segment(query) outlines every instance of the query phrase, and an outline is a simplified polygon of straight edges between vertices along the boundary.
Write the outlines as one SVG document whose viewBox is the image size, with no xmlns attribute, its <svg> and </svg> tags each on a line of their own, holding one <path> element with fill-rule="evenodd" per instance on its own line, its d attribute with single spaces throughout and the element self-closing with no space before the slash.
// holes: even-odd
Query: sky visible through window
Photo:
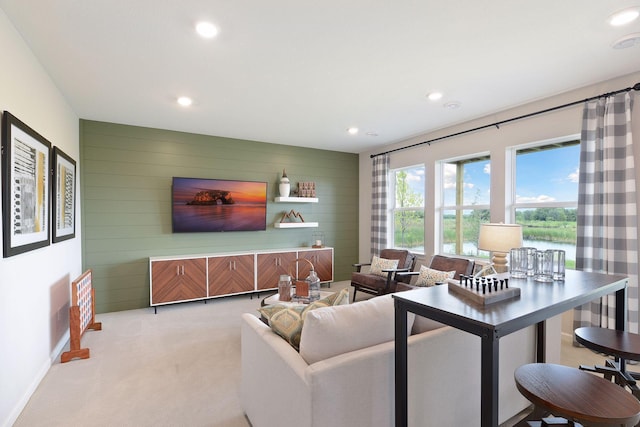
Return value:
<svg viewBox="0 0 640 427">
<path fill-rule="evenodd" d="M 489 160 L 481 160 L 467 163 L 464 163 L 463 187 L 463 205 L 489 205 L 490 201 L 490 178 L 491 166 Z M 457 168 L 455 163 L 446 163 L 444 165 L 443 186 L 444 206 L 456 206 L 456 174 Z"/>
<path fill-rule="evenodd" d="M 516 203 L 538 203 L 571 202 L 577 201 L 578 189 L 579 145 L 571 145 L 565 147 L 531 152 L 518 155 L 516 165 Z M 489 160 L 464 163 L 464 205 L 490 205 L 490 184 L 491 164 Z M 444 171 L 444 206 L 455 206 L 456 167 L 454 163 L 446 163 Z"/>
<path fill-rule="evenodd" d="M 407 173 L 407 177 L 406 179 L 410 189 L 415 193 L 419 194 L 424 196 L 425 190 L 425 171 L 423 166 L 416 166 L 403 169 L 401 169 Z"/>
<path fill-rule="evenodd" d="M 555 149 L 536 151 L 518 155 L 516 165 L 516 203 L 539 203 L 562 202 L 577 202 L 578 191 L 579 152 L 580 148 L 578 144 Z"/>
</svg>

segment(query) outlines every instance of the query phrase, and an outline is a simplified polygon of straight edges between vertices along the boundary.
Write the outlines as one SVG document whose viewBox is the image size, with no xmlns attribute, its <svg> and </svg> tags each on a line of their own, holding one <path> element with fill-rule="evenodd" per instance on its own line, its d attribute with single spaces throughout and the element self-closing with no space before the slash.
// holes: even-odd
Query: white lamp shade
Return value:
<svg viewBox="0 0 640 427">
<path fill-rule="evenodd" d="M 478 249 L 493 252 L 508 253 L 513 248 L 518 248 L 522 246 L 522 229 L 521 225 L 513 224 L 491 223 L 484 223 L 480 225 L 478 245 Z"/>
</svg>

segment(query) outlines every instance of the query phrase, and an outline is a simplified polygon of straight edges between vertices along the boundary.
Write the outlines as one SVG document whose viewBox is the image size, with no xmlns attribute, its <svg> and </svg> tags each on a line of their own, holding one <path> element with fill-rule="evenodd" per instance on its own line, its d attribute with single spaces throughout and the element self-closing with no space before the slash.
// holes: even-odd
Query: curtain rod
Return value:
<svg viewBox="0 0 640 427">
<path fill-rule="evenodd" d="M 631 87 L 629 87 L 615 91 L 606 93 L 596 96 L 546 109 L 527 114 L 504 120 L 489 124 L 466 130 L 425 141 L 379 153 L 370 155 L 370 158 L 374 158 L 383 155 L 412 148 L 426 144 L 430 146 L 433 143 L 438 141 L 465 134 L 492 127 L 496 127 L 498 130 L 500 125 L 553 111 L 598 99 L 600 98 L 612 96 L 617 94 L 633 90 L 640 91 L 640 82 Z"/>
</svg>

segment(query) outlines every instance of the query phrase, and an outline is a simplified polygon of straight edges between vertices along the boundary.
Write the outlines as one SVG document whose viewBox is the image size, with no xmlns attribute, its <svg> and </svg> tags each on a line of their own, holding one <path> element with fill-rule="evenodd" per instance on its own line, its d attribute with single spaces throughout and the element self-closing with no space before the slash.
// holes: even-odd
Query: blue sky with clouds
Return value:
<svg viewBox="0 0 640 427">
<path fill-rule="evenodd" d="M 516 199 L 518 203 L 567 201 L 577 201 L 578 188 L 579 153 L 580 149 L 579 144 L 558 149 L 541 151 L 529 153 L 518 156 L 516 166 L 517 173 L 516 192 Z"/>
<path fill-rule="evenodd" d="M 577 201 L 578 187 L 579 144 L 556 149 L 531 152 L 517 156 L 516 167 L 517 172 L 516 193 L 517 202 L 521 203 Z M 465 164 L 464 179 L 465 190 L 464 195 L 464 204 L 481 204 L 488 205 L 490 201 L 490 164 L 489 160 Z M 444 170 L 444 177 L 443 181 L 445 198 L 445 205 L 455 205 L 455 164 L 446 164 Z M 416 169 L 408 169 L 408 178 L 411 187 L 416 191 L 424 188 L 424 173 L 417 173 Z"/>
</svg>

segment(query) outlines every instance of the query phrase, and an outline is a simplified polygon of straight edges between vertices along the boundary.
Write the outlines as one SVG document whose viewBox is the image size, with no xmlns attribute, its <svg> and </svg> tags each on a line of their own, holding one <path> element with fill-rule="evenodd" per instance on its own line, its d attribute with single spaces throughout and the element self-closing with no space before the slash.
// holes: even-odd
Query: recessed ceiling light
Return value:
<svg viewBox="0 0 640 427">
<path fill-rule="evenodd" d="M 443 105 L 444 108 L 451 110 L 455 110 L 460 108 L 461 106 L 460 102 L 454 101 L 450 102 L 448 102 Z"/>
<path fill-rule="evenodd" d="M 628 48 L 632 47 L 636 45 L 640 45 L 640 33 L 633 33 L 622 37 L 615 41 L 611 46 L 615 49 L 621 49 Z"/>
<path fill-rule="evenodd" d="M 640 7 L 632 7 L 617 12 L 609 16 L 607 20 L 611 26 L 620 26 L 625 25 L 637 19 L 640 15 Z"/>
<path fill-rule="evenodd" d="M 218 30 L 212 23 L 204 21 L 196 23 L 196 30 L 199 35 L 204 38 L 212 38 L 216 36 L 218 32 Z"/>
<path fill-rule="evenodd" d="M 356 127 L 351 127 L 347 129 L 347 132 L 352 135 L 356 135 L 358 133 L 359 129 Z"/>
<path fill-rule="evenodd" d="M 443 94 L 440 92 L 432 92 L 427 95 L 428 99 L 432 101 L 436 101 L 442 98 Z"/>
<path fill-rule="evenodd" d="M 178 104 L 184 107 L 187 107 L 193 104 L 191 103 L 193 102 L 191 98 L 184 96 L 177 98 L 177 100 Z"/>
</svg>

